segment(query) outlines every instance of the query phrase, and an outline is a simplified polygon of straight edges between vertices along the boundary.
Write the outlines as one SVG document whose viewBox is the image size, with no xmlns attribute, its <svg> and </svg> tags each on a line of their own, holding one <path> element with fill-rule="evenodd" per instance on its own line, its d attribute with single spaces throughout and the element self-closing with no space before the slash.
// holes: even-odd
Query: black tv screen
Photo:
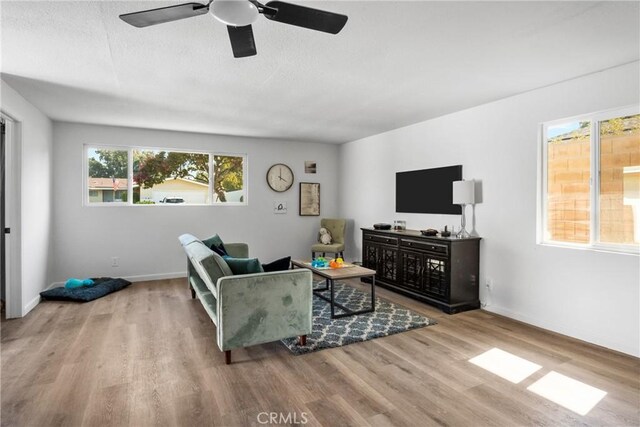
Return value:
<svg viewBox="0 0 640 427">
<path fill-rule="evenodd" d="M 461 214 L 461 206 L 452 204 L 452 182 L 462 180 L 462 165 L 402 172 L 396 172 L 396 212 L 405 213 L 457 214 Z"/>
</svg>

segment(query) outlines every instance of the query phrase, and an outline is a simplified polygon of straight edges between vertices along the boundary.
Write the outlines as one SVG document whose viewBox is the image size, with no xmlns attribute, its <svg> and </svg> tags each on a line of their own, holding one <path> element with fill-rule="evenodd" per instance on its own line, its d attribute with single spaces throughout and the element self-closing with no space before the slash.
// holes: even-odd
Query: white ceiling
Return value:
<svg viewBox="0 0 640 427">
<path fill-rule="evenodd" d="M 353 140 L 640 59 L 640 10 L 638 2 L 397 2 L 376 1 L 296 2 L 350 16 L 344 30 L 335 36 L 270 21 L 261 17 L 253 26 L 259 55 L 241 59 L 233 59 L 225 26 L 207 15 L 138 30 L 120 21 L 119 14 L 183 2 L 80 1 L 0 2 L 2 78 L 54 120 L 335 143 Z"/>
</svg>

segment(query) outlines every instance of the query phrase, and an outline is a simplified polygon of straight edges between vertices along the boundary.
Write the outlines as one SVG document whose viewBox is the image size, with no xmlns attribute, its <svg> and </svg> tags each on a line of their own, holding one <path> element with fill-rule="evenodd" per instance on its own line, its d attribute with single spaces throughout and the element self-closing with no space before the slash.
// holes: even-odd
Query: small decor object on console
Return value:
<svg viewBox="0 0 640 427">
<path fill-rule="evenodd" d="M 443 231 L 441 232 L 440 233 L 441 237 L 449 237 L 451 236 L 451 232 L 449 231 L 447 226 L 445 226 Z"/>
<path fill-rule="evenodd" d="M 421 234 L 427 236 L 437 236 L 438 234 L 438 230 L 429 228 L 431 229 L 423 230 L 421 230 Z"/>
<path fill-rule="evenodd" d="M 406 221 L 402 220 L 395 220 L 393 229 L 397 231 L 401 231 L 406 230 Z"/>
<path fill-rule="evenodd" d="M 330 245 L 332 242 L 332 238 L 331 234 L 328 229 L 327 229 L 323 227 L 319 229 L 319 242 L 325 245 Z"/>
<path fill-rule="evenodd" d="M 389 230 L 391 229 L 391 225 L 386 223 L 377 223 L 373 225 L 373 228 L 377 230 Z"/>
</svg>

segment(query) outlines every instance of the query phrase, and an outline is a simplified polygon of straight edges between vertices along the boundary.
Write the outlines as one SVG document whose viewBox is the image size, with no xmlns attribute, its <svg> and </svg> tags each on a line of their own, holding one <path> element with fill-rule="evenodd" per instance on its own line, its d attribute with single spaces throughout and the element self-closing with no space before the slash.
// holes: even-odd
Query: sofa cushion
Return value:
<svg viewBox="0 0 640 427">
<path fill-rule="evenodd" d="M 291 257 L 289 256 L 274 261 L 270 263 L 266 264 L 262 264 L 262 267 L 265 272 L 284 271 L 290 269 L 290 263 Z"/>
<path fill-rule="evenodd" d="M 227 256 L 228 254 L 225 247 L 223 242 L 217 233 L 216 235 L 202 241 L 206 246 L 216 253 L 221 256 Z"/>
<path fill-rule="evenodd" d="M 260 273 L 264 271 L 261 264 L 257 258 L 235 258 L 227 256 L 223 257 L 226 262 L 234 275 L 245 274 Z"/>
</svg>

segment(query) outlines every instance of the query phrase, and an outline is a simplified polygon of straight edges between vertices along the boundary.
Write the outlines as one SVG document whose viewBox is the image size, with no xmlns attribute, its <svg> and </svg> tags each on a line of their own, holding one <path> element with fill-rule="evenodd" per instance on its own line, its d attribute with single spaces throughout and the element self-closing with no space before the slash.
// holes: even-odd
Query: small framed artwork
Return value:
<svg viewBox="0 0 640 427">
<path fill-rule="evenodd" d="M 285 201 L 274 201 L 274 214 L 286 214 L 287 212 L 287 202 Z"/>
<path fill-rule="evenodd" d="M 320 184 L 316 183 L 300 182 L 300 199 L 299 216 L 320 216 Z"/>
<path fill-rule="evenodd" d="M 317 171 L 317 165 L 316 161 L 305 161 L 305 173 L 310 174 L 315 174 Z"/>
</svg>

